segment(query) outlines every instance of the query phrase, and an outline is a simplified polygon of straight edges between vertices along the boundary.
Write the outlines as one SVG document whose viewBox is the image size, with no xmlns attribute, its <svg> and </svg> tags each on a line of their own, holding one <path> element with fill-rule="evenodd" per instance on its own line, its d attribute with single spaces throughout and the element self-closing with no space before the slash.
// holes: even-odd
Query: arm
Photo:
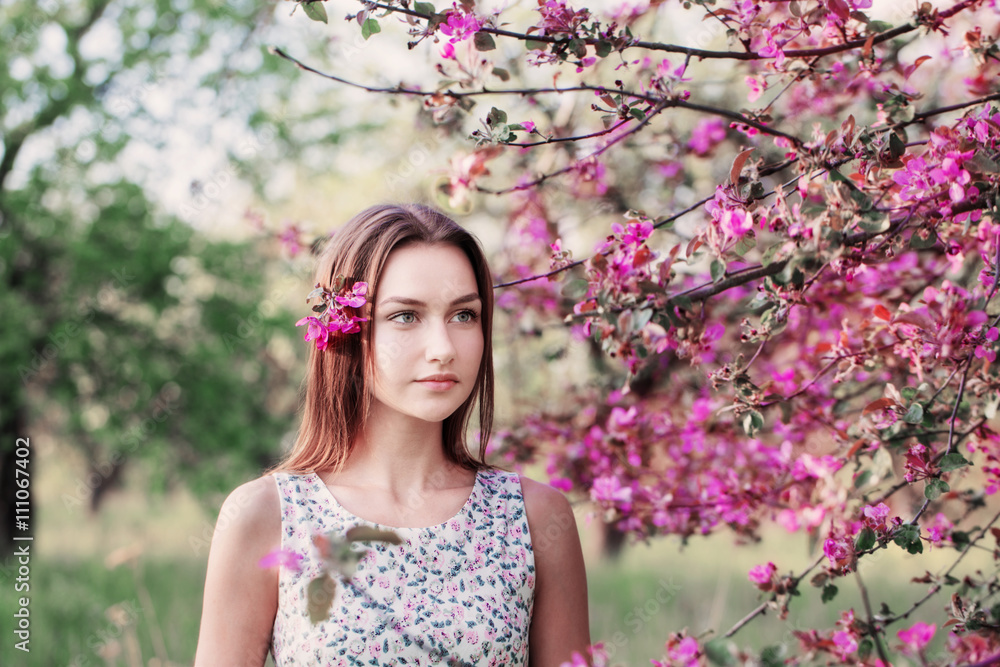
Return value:
<svg viewBox="0 0 1000 667">
<path fill-rule="evenodd" d="M 570 660 L 573 650 L 585 654 L 590 641 L 586 572 L 581 545 L 573 511 L 566 497 L 556 489 L 521 476 L 521 481 L 535 561 L 536 582 L 530 631 L 529 660 L 531 667 L 558 667 L 562 662 Z"/>
<path fill-rule="evenodd" d="M 261 569 L 256 564 L 264 555 L 280 546 L 281 528 L 280 503 L 275 480 L 269 475 L 242 485 L 232 492 L 223 504 L 212 539 L 207 570 L 201 623 L 194 667 L 226 667 L 263 666 L 266 660 L 277 606 L 278 588 L 278 569 Z"/>
</svg>

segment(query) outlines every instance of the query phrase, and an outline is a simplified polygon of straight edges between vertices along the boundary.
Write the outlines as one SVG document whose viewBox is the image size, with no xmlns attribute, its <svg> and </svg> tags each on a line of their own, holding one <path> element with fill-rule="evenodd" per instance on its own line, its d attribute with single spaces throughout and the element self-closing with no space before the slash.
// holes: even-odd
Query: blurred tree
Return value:
<svg viewBox="0 0 1000 667">
<path fill-rule="evenodd" d="M 269 152 L 294 160 L 299 152 L 254 91 L 271 85 L 279 100 L 297 78 L 272 75 L 276 59 L 264 58 L 254 34 L 269 28 L 272 8 L 249 2 L 115 2 L 94 0 L 75 2 L 3 2 L 0 11 L 0 133 L 3 137 L 0 167 L 0 303 L 5 325 L 0 332 L 0 507 L 3 553 L 12 549 L 14 535 L 27 535 L 15 512 L 15 439 L 56 432 L 84 454 L 88 468 L 62 495 L 62 502 L 96 509 L 132 460 L 149 461 L 158 490 L 166 489 L 182 475 L 196 495 L 231 488 L 271 462 L 294 409 L 294 388 L 289 389 L 287 365 L 275 356 L 279 327 L 293 337 L 260 251 L 248 242 L 210 240 L 193 227 L 237 180 L 262 185 L 253 167 L 271 159 Z M 191 199 L 181 207 L 182 222 L 158 206 L 148 184 L 168 177 L 164 154 L 176 126 L 206 146 L 225 125 L 221 118 L 254 134 L 231 152 L 229 163 L 210 178 L 191 182 Z M 338 141 L 339 133 L 310 137 L 310 141 Z M 212 168 L 207 161 L 185 165 L 199 171 Z M 287 293 L 299 288 L 298 280 L 286 277 Z"/>
</svg>

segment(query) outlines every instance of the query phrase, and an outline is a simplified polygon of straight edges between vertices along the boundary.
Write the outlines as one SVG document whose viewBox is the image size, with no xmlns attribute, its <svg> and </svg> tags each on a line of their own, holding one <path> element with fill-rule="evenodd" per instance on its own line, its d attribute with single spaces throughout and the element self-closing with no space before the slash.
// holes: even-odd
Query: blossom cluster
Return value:
<svg viewBox="0 0 1000 667">
<path fill-rule="evenodd" d="M 339 276 L 336 282 L 339 287 L 336 292 L 328 290 L 318 283 L 306 299 L 307 303 L 315 297 L 321 302 L 312 308 L 316 315 L 304 317 L 297 322 L 295 326 L 306 326 L 304 341 L 313 341 L 318 350 L 325 350 L 335 334 L 354 334 L 360 331 L 360 323 L 369 319 L 354 314 L 353 310 L 364 307 L 369 284 L 358 280 L 348 287 L 343 276 Z"/>
</svg>

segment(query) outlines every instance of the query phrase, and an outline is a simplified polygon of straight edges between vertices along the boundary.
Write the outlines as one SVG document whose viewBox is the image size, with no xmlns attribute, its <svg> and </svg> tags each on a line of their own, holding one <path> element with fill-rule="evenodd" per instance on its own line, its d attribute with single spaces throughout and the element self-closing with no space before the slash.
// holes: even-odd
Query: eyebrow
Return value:
<svg viewBox="0 0 1000 667">
<path fill-rule="evenodd" d="M 378 303 L 379 308 L 388 303 L 398 303 L 411 306 L 426 306 L 427 304 L 417 299 L 400 296 L 391 296 Z M 476 301 L 480 301 L 480 297 L 478 293 L 470 293 L 453 300 L 450 305 L 453 306 Z"/>
</svg>

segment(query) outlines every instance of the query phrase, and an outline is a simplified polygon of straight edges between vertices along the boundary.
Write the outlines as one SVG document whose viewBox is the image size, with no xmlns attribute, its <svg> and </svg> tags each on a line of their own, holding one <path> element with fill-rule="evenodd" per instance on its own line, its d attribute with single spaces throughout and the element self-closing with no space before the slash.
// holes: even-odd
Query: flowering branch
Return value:
<svg viewBox="0 0 1000 667">
<path fill-rule="evenodd" d="M 771 60 L 778 58 L 777 54 L 767 54 L 749 51 L 717 51 L 642 40 L 634 40 L 622 47 L 621 52 L 630 47 L 652 51 L 682 54 L 690 58 L 736 60 L 740 61 Z M 823 57 L 857 49 L 864 49 L 916 30 L 922 26 L 919 20 L 880 33 L 826 47 L 805 49 L 791 49 L 783 50 L 785 58 Z M 490 34 L 519 40 L 550 44 L 558 44 L 565 41 L 565 37 L 544 35 L 536 33 L 528 34 L 484 26 L 478 31 Z M 433 22 L 439 15 L 420 12 L 404 7 L 363 0 L 366 6 L 390 11 Z M 937 13 L 941 19 L 949 18 L 982 0 L 964 0 L 948 9 Z M 601 40 L 597 38 L 581 37 L 579 41 L 589 46 L 597 46 Z"/>
</svg>

